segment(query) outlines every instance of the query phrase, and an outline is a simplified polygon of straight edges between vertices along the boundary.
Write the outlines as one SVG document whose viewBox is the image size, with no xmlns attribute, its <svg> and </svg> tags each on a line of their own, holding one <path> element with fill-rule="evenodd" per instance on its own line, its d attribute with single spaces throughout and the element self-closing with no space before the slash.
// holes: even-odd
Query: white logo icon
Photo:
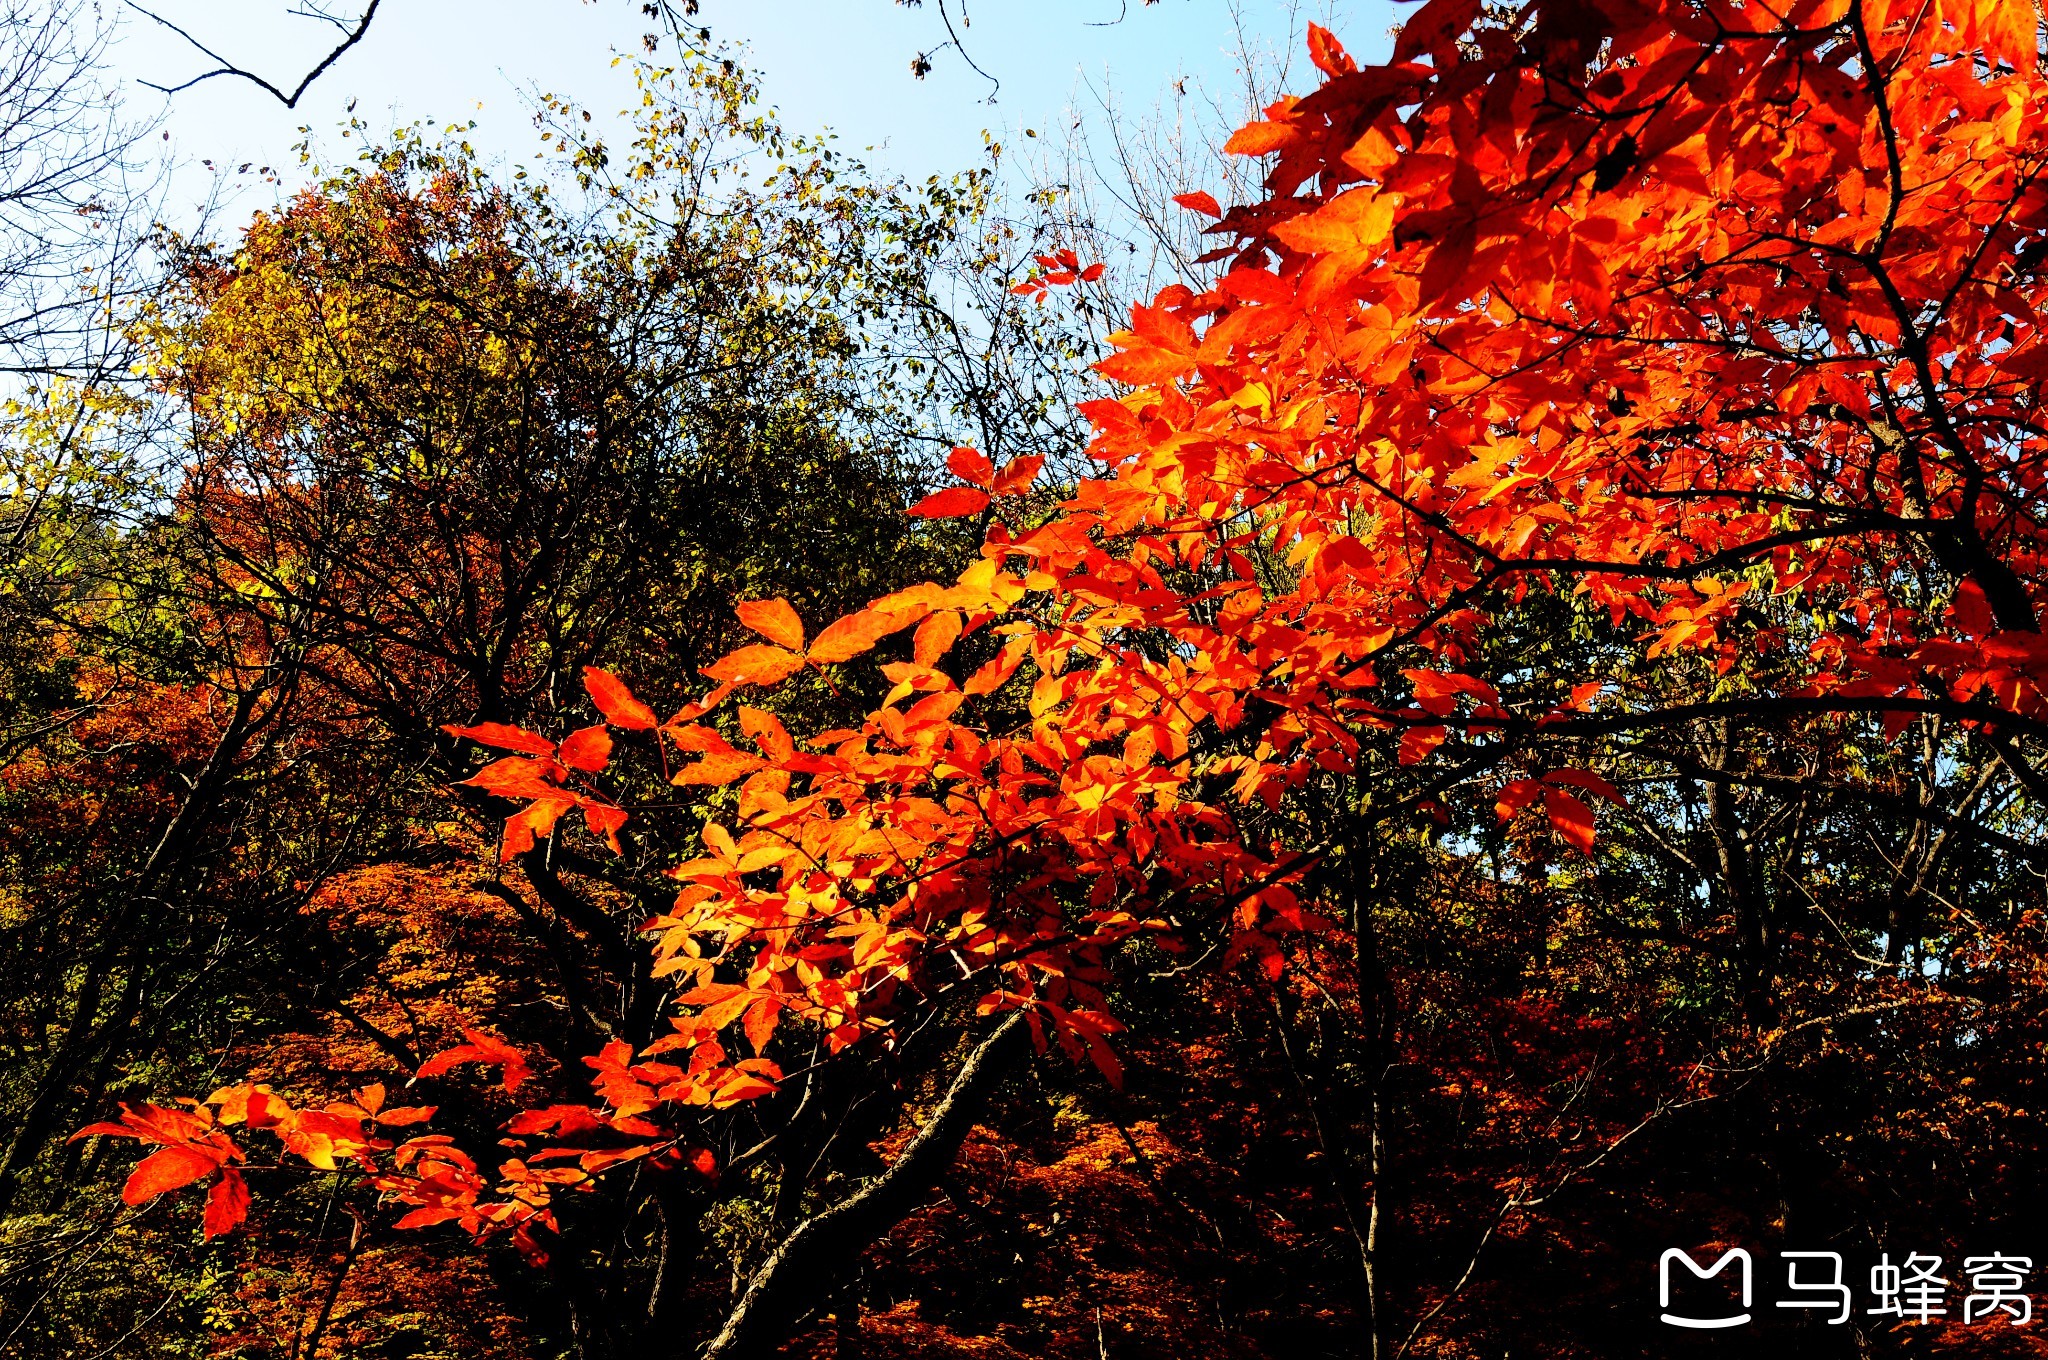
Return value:
<svg viewBox="0 0 2048 1360">
<path fill-rule="evenodd" d="M 1688 1254 L 1676 1248 L 1665 1250 L 1659 1262 L 1659 1296 L 1662 1321 L 1668 1325 L 1693 1329 L 1718 1329 L 1744 1325 L 1752 1319 L 1747 1311 L 1735 1316 L 1718 1318 L 1692 1318 L 1675 1315 L 1668 1311 L 1671 1305 L 1671 1266 L 1674 1261 L 1682 1262 L 1695 1278 L 1703 1280 L 1718 1276 L 1732 1261 L 1740 1264 L 1741 1303 L 1745 1310 L 1752 1304 L 1753 1263 L 1749 1251 L 1739 1247 L 1730 1249 L 1709 1267 L 1703 1268 Z"/>
</svg>

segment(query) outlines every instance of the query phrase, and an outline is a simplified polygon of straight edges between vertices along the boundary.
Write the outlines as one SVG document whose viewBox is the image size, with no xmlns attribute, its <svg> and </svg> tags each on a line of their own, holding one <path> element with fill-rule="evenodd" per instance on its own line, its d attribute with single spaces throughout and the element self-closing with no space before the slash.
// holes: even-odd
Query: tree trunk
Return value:
<svg viewBox="0 0 2048 1360">
<path fill-rule="evenodd" d="M 1710 830 L 1717 857 L 1718 876 L 1734 918 L 1738 972 L 1744 1010 L 1754 1024 L 1765 1025 L 1771 1017 L 1770 991 L 1775 943 L 1768 900 L 1757 877 L 1753 855 L 1731 785 L 1719 780 L 1706 783 L 1705 793 Z M 1714 750 L 1708 762 L 1719 772 L 1731 772 L 1735 755 L 1732 726 L 1724 719 L 1716 726 Z"/>
<path fill-rule="evenodd" d="M 1007 1071 L 1009 1059 L 1025 1036 L 1025 1013 L 1014 1012 L 974 1049 L 955 1077 L 934 1115 L 891 1168 L 851 1197 L 804 1222 L 782 1242 L 754 1274 L 742 1296 L 705 1352 L 704 1360 L 752 1360 L 772 1353 L 792 1324 L 826 1298 L 837 1275 L 856 1256 L 914 1209 L 945 1173 L 980 1110 L 985 1097 Z"/>
</svg>

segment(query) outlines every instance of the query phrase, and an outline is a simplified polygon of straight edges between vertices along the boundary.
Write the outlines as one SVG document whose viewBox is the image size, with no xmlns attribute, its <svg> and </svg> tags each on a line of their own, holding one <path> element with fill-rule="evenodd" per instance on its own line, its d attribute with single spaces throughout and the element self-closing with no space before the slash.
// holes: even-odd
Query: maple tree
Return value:
<svg viewBox="0 0 2048 1360">
<path fill-rule="evenodd" d="M 1861 1050 L 1916 1063 L 1913 1027 L 1965 1002 L 2011 1054 L 2037 1030 L 2041 701 L 2039 244 L 2048 222 L 2036 16 L 2030 5 L 1554 3 L 1493 15 L 1472 0 L 1430 0 L 1404 25 L 1388 64 L 1361 67 L 1319 28 L 1310 49 L 1325 83 L 1239 131 L 1228 150 L 1268 159 L 1267 200 L 1228 208 L 1191 189 L 1183 205 L 1214 220 L 1216 281 L 1141 304 L 1099 370 L 1123 390 L 1086 406 L 1099 474 L 1047 492 L 1041 458 L 956 449 L 914 518 L 978 524 L 980 553 L 954 580 L 893 590 L 834 620 L 757 590 L 735 612 L 754 638 L 657 693 L 625 666 L 579 672 L 595 722 L 565 731 L 483 710 L 446 731 L 490 754 L 459 786 L 502 820 L 495 851 L 551 903 L 564 870 L 625 895 L 652 952 L 631 1014 L 600 1044 L 550 1055 L 593 1072 L 592 1091 L 513 1112 L 496 1170 L 378 1087 L 306 1104 L 250 1083 L 94 1127 L 156 1145 L 127 1182 L 131 1201 L 204 1182 L 208 1235 L 239 1221 L 252 1132 L 317 1167 L 353 1166 L 416 1227 L 450 1222 L 543 1259 L 581 1200 L 643 1173 L 663 1187 L 665 1234 L 760 1160 L 815 1166 L 812 1093 L 912 1050 L 944 1094 L 886 1172 L 827 1210 L 780 1216 L 778 1238 L 702 1333 L 712 1356 L 767 1351 L 939 1180 L 1023 1032 L 1118 1081 L 1126 1002 L 1169 988 L 1241 987 L 1230 1005 L 1267 1004 L 1364 1291 L 1355 1350 L 1382 1356 L 1441 1334 L 1480 1257 L 1432 1282 L 1396 1268 L 1386 1245 L 1402 1067 L 1422 1066 L 1489 1104 L 1483 1146 L 1407 1203 L 1459 1221 L 1505 1186 L 1478 1250 L 1677 1108 L 1709 1100 L 1832 1116 L 1702 1070 L 1730 1053 L 1755 1065 L 1872 1015 L 1896 1019 Z M 528 1053 L 485 1024 L 406 1075 L 429 1083 L 478 1064 L 514 1096 L 533 1079 Z M 1658 1037 L 1587 1000 L 1727 990 L 1726 1027 L 1674 1020 Z M 1527 988 L 1513 953 L 1579 953 L 1585 976 Z M 1021 293 L 1037 299 L 1084 276 L 1078 256 L 1049 254 Z M 867 705 L 833 727 L 789 726 L 821 692 Z M 1590 1090 L 1610 1047 L 1629 1057 L 1583 1110 L 1549 1092 L 1567 1077 Z M 1940 1069 L 1955 1117 L 2002 1118 Z M 1849 843 L 1877 822 L 1897 836 L 1871 858 Z M 1838 1086 L 1881 1101 L 1882 1064 Z M 1795 884 L 1845 947 L 1782 898 Z M 1932 936 L 1951 990 L 1923 987 Z"/>
</svg>

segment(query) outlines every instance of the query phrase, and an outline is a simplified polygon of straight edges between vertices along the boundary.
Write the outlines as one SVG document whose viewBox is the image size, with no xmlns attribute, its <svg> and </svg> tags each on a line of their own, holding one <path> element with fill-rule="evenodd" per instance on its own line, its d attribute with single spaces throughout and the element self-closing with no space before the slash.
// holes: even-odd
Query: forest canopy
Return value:
<svg viewBox="0 0 2048 1360">
<path fill-rule="evenodd" d="M 1767 1355 L 2031 1355 L 2048 1029 L 2048 643 L 2043 643 L 2048 107 L 2040 13 L 2019 0 L 1804 0 L 1786 9 L 1718 0 L 1427 0 L 1374 64 L 1310 24 L 1311 77 L 1169 176 L 1126 156 L 1097 170 L 1171 268 L 1145 277 L 1073 185 L 1018 188 L 999 163 L 914 183 L 779 125 L 741 65 L 703 51 L 642 63 L 632 145 L 606 148 L 568 103 L 540 107 L 546 171 L 503 173 L 451 134 L 353 125 L 364 148 L 221 238 L 159 229 L 64 318 L 68 361 L 25 368 L 5 426 L 0 932 L 0 1334 L 23 1355 L 762 1357 L 1670 1355 L 1669 1251 L 1754 1254 L 1760 1303 L 1740 1336 Z M 1841 1315 L 1801 1298 L 1797 1260 L 1832 1259 Z"/>
</svg>

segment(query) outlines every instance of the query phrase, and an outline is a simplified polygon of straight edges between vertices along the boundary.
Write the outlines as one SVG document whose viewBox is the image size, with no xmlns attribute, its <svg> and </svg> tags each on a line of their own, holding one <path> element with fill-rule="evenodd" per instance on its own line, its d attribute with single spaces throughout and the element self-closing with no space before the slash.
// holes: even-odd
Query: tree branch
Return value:
<svg viewBox="0 0 2048 1360">
<path fill-rule="evenodd" d="M 294 108 L 310 86 L 365 37 L 382 1 L 372 0 L 352 30 L 330 15 L 293 10 L 297 16 L 320 18 L 344 28 L 345 35 L 340 43 L 303 77 L 289 94 L 278 86 L 258 75 L 240 67 L 206 46 L 185 29 L 169 19 L 144 7 L 133 0 L 128 0 L 129 7 L 178 35 L 194 48 L 220 65 L 176 86 L 167 87 L 144 81 L 147 87 L 171 96 L 207 80 L 225 76 L 249 81 L 275 97 L 288 109 Z"/>
<path fill-rule="evenodd" d="M 852 1196 L 804 1222 L 785 1239 L 754 1274 L 744 1294 L 704 1353 L 704 1360 L 749 1360 L 770 1354 L 788 1327 L 826 1294 L 836 1268 L 858 1254 L 914 1208 L 927 1191 L 939 1183 L 978 1114 L 984 1097 L 1007 1070 L 1010 1052 L 1023 1042 L 1025 1011 L 1011 1013 L 968 1056 L 930 1120 L 888 1171 Z"/>
</svg>

